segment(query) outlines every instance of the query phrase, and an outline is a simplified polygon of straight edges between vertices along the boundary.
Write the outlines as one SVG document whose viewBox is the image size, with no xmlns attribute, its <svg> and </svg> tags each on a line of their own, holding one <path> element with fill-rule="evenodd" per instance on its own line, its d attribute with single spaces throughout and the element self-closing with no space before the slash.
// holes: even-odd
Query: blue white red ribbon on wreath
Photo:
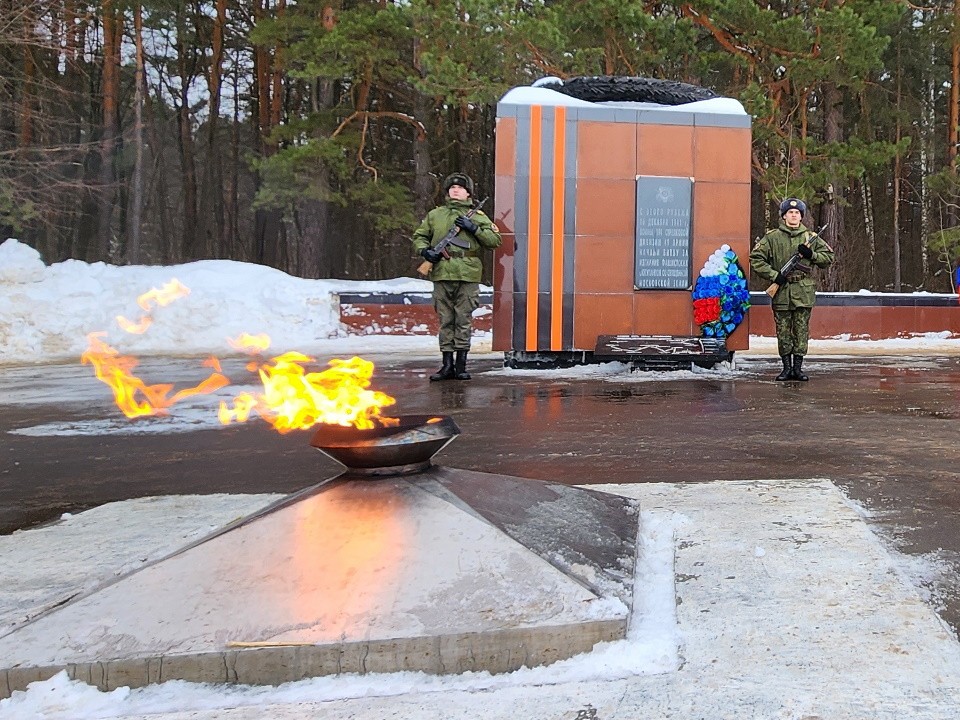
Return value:
<svg viewBox="0 0 960 720">
<path fill-rule="evenodd" d="M 730 335 L 742 321 L 750 305 L 747 279 L 738 261 L 737 254 L 725 243 L 709 257 L 701 270 L 692 294 L 693 298 L 694 320 L 701 328 L 701 332 L 706 337 L 724 338 Z"/>
</svg>

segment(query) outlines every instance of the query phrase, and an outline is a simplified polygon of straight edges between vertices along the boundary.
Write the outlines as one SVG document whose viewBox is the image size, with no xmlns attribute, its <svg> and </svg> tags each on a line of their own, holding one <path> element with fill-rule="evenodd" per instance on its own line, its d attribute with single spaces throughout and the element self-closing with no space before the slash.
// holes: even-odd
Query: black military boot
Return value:
<svg viewBox="0 0 960 720">
<path fill-rule="evenodd" d="M 461 380 L 471 380 L 471 375 L 466 370 L 466 361 L 468 350 L 459 349 L 456 351 L 455 370 L 456 374 L 455 375 L 456 379 Z"/>
<path fill-rule="evenodd" d="M 784 381 L 792 379 L 793 369 L 791 365 L 791 355 L 783 355 L 781 357 L 783 368 L 780 374 L 776 376 L 775 381 Z"/>
<path fill-rule="evenodd" d="M 791 375 L 791 379 L 801 381 L 808 381 L 809 379 L 807 375 L 802 372 L 803 355 L 794 355 Z"/>
<path fill-rule="evenodd" d="M 451 351 L 442 351 L 442 365 L 438 371 L 429 377 L 429 381 L 441 381 L 455 378 L 454 357 L 454 353 Z"/>
</svg>

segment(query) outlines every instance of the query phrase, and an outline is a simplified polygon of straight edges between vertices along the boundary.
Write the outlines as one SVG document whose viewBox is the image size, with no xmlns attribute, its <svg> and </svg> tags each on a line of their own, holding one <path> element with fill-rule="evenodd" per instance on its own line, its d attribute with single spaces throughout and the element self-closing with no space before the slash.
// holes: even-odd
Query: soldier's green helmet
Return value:
<svg viewBox="0 0 960 720">
<path fill-rule="evenodd" d="M 454 185 L 458 185 L 467 190 L 468 194 L 472 197 L 474 193 L 474 182 L 470 177 L 462 173 L 454 173 L 449 175 L 444 179 L 443 186 L 444 195 L 448 193 L 450 188 Z"/>
</svg>

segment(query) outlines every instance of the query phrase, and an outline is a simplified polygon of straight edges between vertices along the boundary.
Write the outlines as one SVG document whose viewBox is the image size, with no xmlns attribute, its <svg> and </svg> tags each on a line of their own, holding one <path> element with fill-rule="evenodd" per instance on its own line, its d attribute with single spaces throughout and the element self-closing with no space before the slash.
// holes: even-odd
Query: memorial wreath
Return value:
<svg viewBox="0 0 960 720">
<path fill-rule="evenodd" d="M 693 298 L 694 320 L 701 328 L 702 334 L 707 337 L 725 338 L 730 335 L 742 321 L 750 305 L 747 279 L 738 261 L 736 253 L 730 249 L 730 245 L 724 244 L 709 257 L 700 272 L 692 294 Z"/>
</svg>

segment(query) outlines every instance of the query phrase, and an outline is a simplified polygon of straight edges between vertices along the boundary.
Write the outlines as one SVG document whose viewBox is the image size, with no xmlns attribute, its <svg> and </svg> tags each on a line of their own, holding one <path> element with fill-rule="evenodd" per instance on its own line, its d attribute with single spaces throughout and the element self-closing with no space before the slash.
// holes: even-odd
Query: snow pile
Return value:
<svg viewBox="0 0 960 720">
<path fill-rule="evenodd" d="M 340 325 L 338 291 L 429 291 L 430 283 L 411 279 L 377 282 L 299 279 L 265 266 L 226 260 L 210 260 L 165 267 L 129 266 L 123 267 L 70 260 L 45 267 L 37 251 L 11 238 L 0 245 L 0 363 L 74 360 L 86 349 L 89 332 L 108 332 L 104 340 L 126 354 L 142 355 L 222 355 L 234 353 L 226 341 L 245 333 L 270 335 L 272 351 L 304 350 L 318 341 L 347 335 Z M 137 297 L 153 289 L 160 289 L 175 278 L 191 292 L 165 306 L 152 305 L 147 312 L 137 304 Z M 141 335 L 126 333 L 117 326 L 118 315 L 136 323 L 144 316 L 152 318 L 152 325 Z"/>
</svg>

